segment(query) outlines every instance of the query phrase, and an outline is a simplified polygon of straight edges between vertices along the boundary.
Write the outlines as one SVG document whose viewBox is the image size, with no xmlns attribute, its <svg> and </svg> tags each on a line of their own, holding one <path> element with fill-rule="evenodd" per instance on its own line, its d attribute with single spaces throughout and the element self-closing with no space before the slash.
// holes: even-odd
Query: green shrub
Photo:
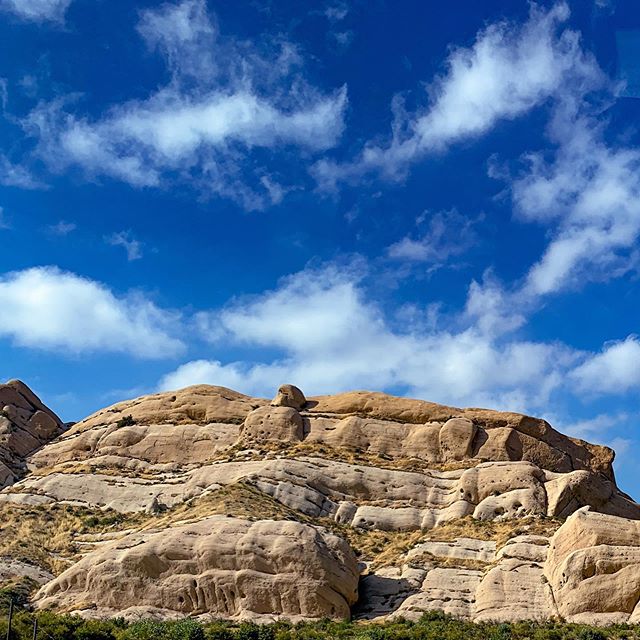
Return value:
<svg viewBox="0 0 640 640">
<path fill-rule="evenodd" d="M 601 632 L 595 629 L 587 628 L 589 629 L 584 629 L 579 632 L 577 636 L 576 640 L 607 640 L 607 637 Z"/>
<path fill-rule="evenodd" d="M 110 621 L 88 620 L 82 623 L 77 629 L 74 636 L 74 640 L 116 640 L 114 622 Z"/>
<path fill-rule="evenodd" d="M 128 426 L 132 426 L 136 424 L 136 423 L 132 415 L 128 415 L 121 418 L 116 422 L 116 426 L 119 428 Z"/>
<path fill-rule="evenodd" d="M 37 615 L 40 632 L 37 640 L 624 640 L 640 640 L 640 626 L 618 625 L 602 628 L 556 622 L 481 623 L 475 624 L 458 620 L 439 611 L 425 613 L 417 623 L 399 618 L 381 624 L 358 622 L 323 620 L 293 624 L 287 620 L 264 625 L 247 622 L 239 624 L 227 621 L 215 621 L 204 625 L 193 619 L 165 622 L 146 620 L 128 624 L 121 619 L 103 620 L 85 620 L 77 616 L 60 615 L 49 612 L 33 613 L 22 607 L 15 607 L 11 640 L 31 640 L 33 618 Z M 0 617 L 0 638 L 6 638 L 6 609 Z"/>
</svg>

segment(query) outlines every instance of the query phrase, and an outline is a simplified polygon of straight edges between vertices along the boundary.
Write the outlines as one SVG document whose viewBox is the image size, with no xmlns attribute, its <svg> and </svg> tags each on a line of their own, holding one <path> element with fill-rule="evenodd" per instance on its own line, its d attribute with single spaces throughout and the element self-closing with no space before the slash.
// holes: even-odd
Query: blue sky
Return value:
<svg viewBox="0 0 640 640">
<path fill-rule="evenodd" d="M 360 388 L 383 390 L 451 404 L 515 410 L 544 416 L 562 431 L 616 447 L 619 484 L 639 497 L 640 339 L 638 335 L 640 245 L 640 10 L 634 0 L 555 2 L 369 2 L 207 1 L 0 0 L 0 376 L 25 380 L 68 421 L 125 397 L 204 382 L 269 397 L 283 381 L 299 385 L 308 395 Z"/>
</svg>

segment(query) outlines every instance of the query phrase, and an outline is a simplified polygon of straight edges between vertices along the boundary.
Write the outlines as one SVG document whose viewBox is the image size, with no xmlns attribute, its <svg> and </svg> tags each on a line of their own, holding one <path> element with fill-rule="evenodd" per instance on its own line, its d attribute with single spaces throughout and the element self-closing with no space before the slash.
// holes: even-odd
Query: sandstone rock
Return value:
<svg viewBox="0 0 640 640">
<path fill-rule="evenodd" d="M 181 473 L 145 478 L 93 473 L 49 473 L 43 476 L 31 475 L 15 485 L 9 493 L 0 493 L 0 501 L 29 502 L 33 496 L 113 509 L 124 512 L 148 510 L 154 498 L 170 507 L 227 484 L 245 482 L 289 507 L 311 517 L 331 517 L 342 523 L 363 529 L 400 530 L 428 530 L 447 522 L 470 515 L 483 520 L 501 520 L 529 515 L 543 516 L 548 514 L 544 474 L 532 464 L 521 462 L 484 463 L 473 469 L 423 473 L 409 472 L 329 461 L 320 458 L 286 459 L 217 463 Z M 635 508 L 636 517 L 640 516 L 640 506 L 619 496 L 624 514 Z M 616 504 L 612 501 L 606 508 L 612 509 Z"/>
<path fill-rule="evenodd" d="M 477 428 L 470 419 L 463 418 L 452 418 L 446 422 L 439 430 L 439 449 L 444 459 L 449 460 L 464 460 L 472 457 L 473 453 L 472 447 Z"/>
<path fill-rule="evenodd" d="M 247 415 L 240 434 L 240 439 L 244 444 L 266 442 L 283 444 L 299 442 L 303 440 L 303 425 L 302 418 L 296 409 L 286 406 L 266 406 L 256 409 Z"/>
<path fill-rule="evenodd" d="M 428 571 L 421 569 L 417 569 L 409 566 L 393 567 L 383 567 L 372 573 L 363 576 L 360 582 L 358 603 L 355 609 L 355 615 L 362 619 L 375 619 L 386 616 L 397 610 L 408 597 L 418 592 Z"/>
<path fill-rule="evenodd" d="M 33 564 L 15 558 L 7 557 L 0 557 L 0 583 L 22 578 L 27 578 L 39 585 L 43 585 L 54 578 L 52 574 Z"/>
<path fill-rule="evenodd" d="M 255 619 L 345 617 L 354 603 L 359 569 L 364 570 L 355 615 L 370 619 L 400 616 L 415 618 L 435 608 L 473 621 L 563 618 L 587 622 L 640 621 L 640 506 L 616 487 L 611 468 L 612 450 L 566 437 L 541 420 L 519 414 L 451 407 L 370 392 L 357 392 L 306 399 L 298 388 L 284 384 L 271 402 L 219 387 L 201 385 L 118 403 L 87 418 L 54 441 L 41 446 L 61 433 L 60 423 L 20 382 L 0 387 L 0 441 L 11 442 L 12 461 L 27 459 L 32 473 L 0 492 L 0 505 L 27 505 L 35 510 L 62 503 L 140 514 L 132 522 L 147 522 L 140 531 L 114 531 L 98 539 L 79 537 L 73 541 L 85 557 L 41 589 L 37 605 L 100 615 L 179 617 L 185 614 Z M 495 541 L 461 537 L 451 541 L 424 540 L 406 551 L 380 555 L 388 564 L 373 571 L 357 564 L 347 542 L 305 522 L 326 524 L 328 520 L 360 530 L 353 539 L 377 541 L 379 536 L 365 531 L 428 532 L 449 523 L 456 532 L 485 527 L 496 538 L 523 530 L 519 519 L 569 518 L 550 541 L 543 536 L 515 535 L 497 550 Z M 16 473 L 11 461 L 0 455 L 0 484 L 13 482 Z M 417 540 L 419 534 L 384 534 L 387 540 Z M 459 522 L 460 518 L 501 522 L 495 525 Z M 222 509 L 239 517 L 211 516 Z"/>
<path fill-rule="evenodd" d="M 563 472 L 578 469 L 584 469 L 594 471 L 612 479 L 613 452 L 610 448 L 591 444 L 565 436 L 554 430 L 546 421 L 516 413 L 494 411 L 483 409 L 461 409 L 419 400 L 394 397 L 381 393 L 359 391 L 327 396 L 312 397 L 308 399 L 307 411 L 311 414 L 315 413 L 344 415 L 351 414 L 400 423 L 424 424 L 437 422 L 443 424 L 451 418 L 459 417 L 468 419 L 479 428 L 475 441 L 480 457 L 490 460 L 522 460 L 529 461 L 544 469 Z M 502 446 L 490 444 L 495 429 L 501 429 Z"/>
<path fill-rule="evenodd" d="M 474 613 L 475 593 L 482 577 L 482 571 L 454 568 L 435 568 L 428 572 L 419 592 L 410 596 L 405 600 L 391 617 L 403 617 L 413 621 L 419 619 L 424 613 L 435 610 L 439 610 L 462 619 L 471 619 Z"/>
<path fill-rule="evenodd" d="M 634 615 L 640 596 L 640 522 L 592 512 L 584 508 L 571 515 L 553 537 L 545 567 L 545 573 L 552 587 L 560 614 L 571 621 L 601 624 L 627 621 Z"/>
<path fill-rule="evenodd" d="M 300 411 L 306 404 L 306 399 L 302 391 L 296 386 L 288 384 L 285 384 L 280 386 L 276 395 L 270 404 L 273 406 L 290 407 Z"/>
<path fill-rule="evenodd" d="M 475 621 L 490 621 L 507 622 L 521 620 L 546 620 L 558 616 L 551 588 L 545 578 L 542 565 L 536 562 L 503 556 L 497 566 L 491 569 L 482 579 L 477 589 L 474 618 Z"/>
<path fill-rule="evenodd" d="M 173 392 L 165 392 L 141 397 L 115 404 L 99 411 L 76 424 L 69 432 L 69 436 L 86 431 L 91 428 L 114 424 L 126 416 L 131 416 L 134 422 L 141 425 L 154 424 L 205 424 L 224 423 L 241 424 L 249 412 L 258 407 L 268 404 L 268 400 L 252 398 L 224 387 L 205 385 L 195 385 Z"/>
<path fill-rule="evenodd" d="M 542 469 L 552 472 L 589 471 L 612 481 L 612 451 L 569 438 L 555 431 L 544 421 L 517 414 L 475 409 L 459 409 L 431 403 L 366 392 L 358 392 L 315 398 L 306 402 L 301 391 L 291 385 L 283 385 L 270 407 L 265 399 L 251 398 L 225 388 L 200 385 L 173 392 L 167 392 L 116 404 L 78 423 L 55 446 L 33 456 L 31 463 L 35 468 L 45 469 L 65 461 L 91 460 L 100 466 L 112 465 L 140 470 L 147 465 L 166 465 L 170 468 L 205 462 L 232 448 L 237 441 L 240 425 L 266 432 L 257 441 L 277 441 L 283 444 L 301 442 L 389 458 L 419 460 L 426 464 L 464 463 L 470 468 L 483 461 L 528 461 Z M 302 430 L 297 424 L 275 427 L 285 408 L 302 411 Z M 123 422 L 129 415 L 133 425 Z"/>
<path fill-rule="evenodd" d="M 550 540 L 544 536 L 528 535 L 520 535 L 509 539 L 502 548 L 497 551 L 496 556 L 497 559 L 514 559 L 538 563 L 542 564 L 546 561 Z"/>
<path fill-rule="evenodd" d="M 61 433 L 64 429 L 64 425 L 58 417 L 40 401 L 38 397 L 21 381 L 13 380 L 0 386 L 0 488 L 11 484 L 26 471 L 25 461 L 28 456 Z"/>
<path fill-rule="evenodd" d="M 175 470 L 209 462 L 236 443 L 240 433 L 240 425 L 224 423 L 202 424 L 160 424 L 120 426 L 113 424 L 93 428 L 61 439 L 36 452 L 28 461 L 33 470 L 56 467 L 64 463 L 90 461 L 94 466 L 115 467 L 137 471 L 153 470 L 158 472 Z"/>
<path fill-rule="evenodd" d="M 407 552 L 406 557 L 406 561 L 411 562 L 432 558 L 436 558 L 450 560 L 458 560 L 471 561 L 481 563 L 489 563 L 494 560 L 496 552 L 496 543 L 493 541 L 486 541 L 469 538 L 457 538 L 453 541 L 448 542 L 432 541 L 425 542 L 417 545 Z"/>
<path fill-rule="evenodd" d="M 213 614 L 233 618 L 251 618 L 257 616 L 287 617 L 291 619 L 328 617 L 336 619 L 346 618 L 357 598 L 358 571 L 355 557 L 347 543 L 321 529 L 289 521 L 250 521 L 216 516 L 161 532 L 133 534 L 93 552 L 44 587 L 38 594 L 37 607 L 75 610 L 95 606 L 98 614 L 116 613 L 126 615 L 130 607 L 147 607 L 183 615 Z"/>
</svg>

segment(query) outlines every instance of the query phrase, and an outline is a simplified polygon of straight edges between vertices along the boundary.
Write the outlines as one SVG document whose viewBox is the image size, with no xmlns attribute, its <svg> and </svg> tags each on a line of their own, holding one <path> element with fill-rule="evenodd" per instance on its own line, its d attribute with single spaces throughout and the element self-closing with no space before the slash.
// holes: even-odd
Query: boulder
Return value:
<svg viewBox="0 0 640 640">
<path fill-rule="evenodd" d="M 240 433 L 240 441 L 246 445 L 268 442 L 279 444 L 292 444 L 303 441 L 303 423 L 301 415 L 296 409 L 286 406 L 265 406 L 257 409 L 248 414 Z"/>
<path fill-rule="evenodd" d="M 640 522 L 593 512 L 585 506 L 569 517 L 553 537 L 545 567 L 545 574 L 553 590 L 560 615 L 571 621 L 592 624 L 607 624 L 630 621 L 640 600 Z"/>
<path fill-rule="evenodd" d="M 132 534 L 96 550 L 49 583 L 38 594 L 36 602 L 39 609 L 51 608 L 78 611 L 89 609 L 97 615 L 133 615 L 138 607 L 151 607 L 166 617 L 209 614 L 230 618 L 252 619 L 285 617 L 289 619 L 348 618 L 351 606 L 357 599 L 358 573 L 356 557 L 346 542 L 320 528 L 289 521 L 251 521 L 215 515 L 193 524 L 177 526 L 165 531 Z"/>
<path fill-rule="evenodd" d="M 285 384 L 280 386 L 276 395 L 270 404 L 273 406 L 288 407 L 300 410 L 306 405 L 306 399 L 302 391 L 296 386 L 289 384 Z"/>
</svg>

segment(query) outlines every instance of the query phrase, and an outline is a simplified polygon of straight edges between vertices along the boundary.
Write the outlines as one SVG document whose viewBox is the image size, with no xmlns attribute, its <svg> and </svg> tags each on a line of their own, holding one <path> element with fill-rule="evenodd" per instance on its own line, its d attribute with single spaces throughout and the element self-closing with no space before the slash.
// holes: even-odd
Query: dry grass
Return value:
<svg viewBox="0 0 640 640">
<path fill-rule="evenodd" d="M 372 570 L 384 566 L 396 564 L 404 554 L 424 539 L 424 533 L 420 531 L 400 532 L 364 531 L 348 528 L 344 528 L 342 533 L 361 560 L 368 561 Z"/>
<path fill-rule="evenodd" d="M 498 549 L 504 545 L 509 539 L 519 535 L 539 535 L 550 537 L 561 526 L 562 521 L 557 519 L 537 516 L 533 516 L 517 519 L 498 521 L 483 521 L 474 519 L 470 516 L 449 522 L 426 532 L 424 540 L 443 541 L 452 541 L 460 537 L 474 538 L 484 540 L 494 540 Z"/>
<path fill-rule="evenodd" d="M 342 462 L 355 465 L 372 466 L 385 469 L 424 473 L 426 471 L 448 471 L 463 470 L 477 465 L 477 460 L 469 460 L 440 463 L 431 462 L 415 458 L 395 458 L 382 454 L 375 454 L 362 450 L 351 448 L 334 447 L 325 443 L 303 441 L 298 443 L 286 443 L 264 442 L 256 443 L 248 442 L 236 444 L 218 453 L 212 460 L 223 461 L 256 460 L 263 460 L 267 456 L 274 458 L 298 459 L 302 457 L 319 457 L 332 461 Z"/>
<path fill-rule="evenodd" d="M 160 471 L 155 471 L 151 468 L 147 470 L 133 469 L 127 468 L 124 463 L 120 466 L 103 464 L 98 460 L 88 460 L 86 461 L 69 461 L 54 465 L 33 470 L 28 477 L 45 477 L 56 473 L 69 475 L 80 474 L 84 474 L 88 475 L 99 474 L 104 476 L 123 477 L 157 481 L 159 476 L 166 476 L 168 472 L 164 469 Z M 23 493 L 23 489 L 19 486 L 7 488 L 5 491 L 11 493 Z"/>
<path fill-rule="evenodd" d="M 80 534 L 90 532 L 103 532 L 119 527 L 130 526 L 139 516 L 124 516 L 110 512 L 57 504 L 42 506 L 28 506 L 9 504 L 0 504 L 0 554 L 35 564 L 55 574 L 60 573 L 80 557 L 80 550 L 75 540 Z"/>
<path fill-rule="evenodd" d="M 197 498 L 157 515 L 142 513 L 121 514 L 114 511 L 94 509 L 59 504 L 32 506 L 5 503 L 0 505 L 0 556 L 8 556 L 37 565 L 57 575 L 80 558 L 92 546 L 81 543 L 99 540 L 101 535 L 134 530 L 162 529 L 179 522 L 192 522 L 211 515 L 222 514 L 251 519 L 296 519 L 302 521 L 310 521 L 266 495 L 242 483 L 237 483 Z"/>
<path fill-rule="evenodd" d="M 282 520 L 286 519 L 312 523 L 311 519 L 298 512 L 288 508 L 269 496 L 246 484 L 239 482 L 223 487 L 218 490 L 198 497 L 181 504 L 156 517 L 151 517 L 139 529 L 144 530 L 168 527 L 177 523 L 193 522 L 212 515 L 227 515 L 251 520 L 266 519 Z"/>
<path fill-rule="evenodd" d="M 528 534 L 550 537 L 563 524 L 560 520 L 549 518 L 529 517 L 518 520 L 494 521 L 478 521 L 469 516 L 445 524 L 428 531 L 394 531 L 360 530 L 326 521 L 322 523 L 347 540 L 361 560 L 368 562 L 371 570 L 384 566 L 400 564 L 404 555 L 411 549 L 422 542 L 431 541 L 449 542 L 462 537 L 495 542 L 498 549 L 514 536 Z M 462 566 L 473 569 L 485 568 L 487 563 L 472 560 L 466 561 L 457 559 L 429 558 L 440 566 Z"/>
</svg>

